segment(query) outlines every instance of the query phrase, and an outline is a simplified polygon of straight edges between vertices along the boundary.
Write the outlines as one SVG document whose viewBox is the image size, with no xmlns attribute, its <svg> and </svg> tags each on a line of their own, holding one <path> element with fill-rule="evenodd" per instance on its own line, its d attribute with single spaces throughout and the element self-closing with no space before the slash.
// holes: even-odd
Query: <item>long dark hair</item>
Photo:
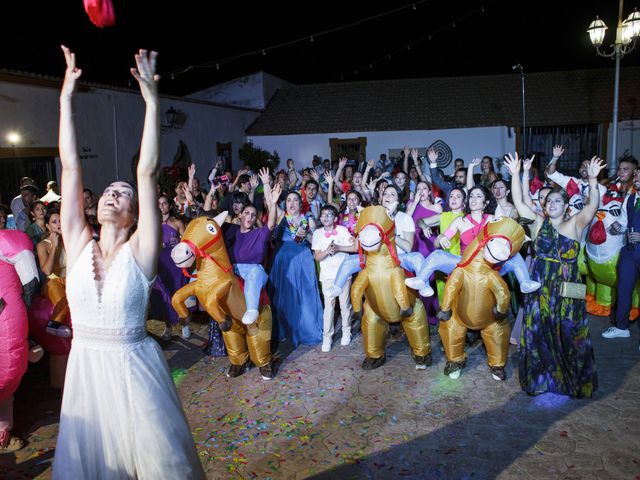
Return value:
<svg viewBox="0 0 640 480">
<path fill-rule="evenodd" d="M 477 184 L 468 191 L 467 196 L 467 200 L 471 195 L 474 190 L 480 190 L 484 194 L 485 200 L 485 206 L 482 213 L 494 215 L 497 203 L 492 193 L 485 187 L 483 185 Z M 464 210 L 466 214 L 471 214 L 468 200 L 465 204 Z"/>
</svg>

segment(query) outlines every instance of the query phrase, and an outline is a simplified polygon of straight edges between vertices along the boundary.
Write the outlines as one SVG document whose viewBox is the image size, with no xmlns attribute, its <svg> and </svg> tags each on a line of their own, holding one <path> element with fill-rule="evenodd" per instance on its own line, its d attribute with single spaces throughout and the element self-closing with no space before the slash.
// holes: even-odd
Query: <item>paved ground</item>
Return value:
<svg viewBox="0 0 640 480">
<path fill-rule="evenodd" d="M 491 379 L 482 347 L 470 351 L 468 366 L 456 382 L 443 375 L 444 359 L 436 336 L 434 340 L 434 365 L 425 371 L 416 371 L 405 340 L 389 343 L 387 364 L 372 372 L 363 372 L 359 366 L 363 356 L 360 336 L 348 347 L 337 346 L 328 354 L 322 354 L 319 349 L 302 347 L 286 356 L 282 353 L 279 375 L 272 382 L 261 381 L 256 368 L 237 379 L 227 379 L 224 374 L 228 365 L 226 358 L 204 358 L 199 348 L 207 332 L 203 324 L 188 343 L 176 337 L 165 349 L 208 478 L 277 479 L 378 479 L 401 478 L 432 479 L 640 479 L 640 357 L 637 328 L 632 327 L 632 339 L 604 340 L 599 334 L 608 321 L 602 318 L 591 319 L 600 387 L 593 400 L 574 400 L 550 394 L 530 398 L 521 392 L 516 377 L 517 356 L 513 350 L 507 369 L 508 379 L 502 384 Z M 59 395 L 48 387 L 46 366 L 32 366 L 16 398 L 16 431 L 30 442 L 17 454 L 0 455 L 0 478 L 49 478 L 58 425 Z M 148 323 L 152 333 L 162 330 L 157 322 Z"/>
</svg>

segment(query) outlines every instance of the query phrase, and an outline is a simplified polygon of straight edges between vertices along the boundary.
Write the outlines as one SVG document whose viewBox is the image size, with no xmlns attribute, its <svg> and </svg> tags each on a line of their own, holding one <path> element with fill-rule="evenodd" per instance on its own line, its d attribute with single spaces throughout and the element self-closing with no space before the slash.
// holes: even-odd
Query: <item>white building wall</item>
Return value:
<svg viewBox="0 0 640 480">
<path fill-rule="evenodd" d="M 487 155 L 497 158 L 508 152 L 513 152 L 515 148 L 515 134 L 506 127 L 484 127 L 478 128 L 420 131 L 362 132 L 303 135 L 264 136 L 252 136 L 248 137 L 255 145 L 270 151 L 276 150 L 281 157 L 281 167 L 288 158 L 294 159 L 298 168 L 310 166 L 314 154 L 326 158 L 330 158 L 330 138 L 348 138 L 367 137 L 367 159 L 378 159 L 381 153 L 389 154 L 389 149 L 400 149 L 405 146 L 426 148 L 438 139 L 448 144 L 452 151 L 453 158 L 463 158 L 466 165 L 472 158 Z M 451 172 L 453 168 L 453 160 L 445 172 Z"/>
<path fill-rule="evenodd" d="M 189 98 L 197 99 L 215 103 L 258 109 L 263 110 L 277 89 L 289 83 L 277 77 L 268 74 L 264 72 L 257 72 L 257 73 L 237 78 L 232 80 L 191 94 Z"/>
<path fill-rule="evenodd" d="M 636 158 L 640 160 L 640 120 L 634 120 L 630 121 L 620 122 L 618 128 L 618 141 L 617 156 L 620 157 L 627 151 Z M 607 158 L 611 158 L 612 148 L 612 125 L 610 123 L 608 133 L 608 149 Z"/>
<path fill-rule="evenodd" d="M 116 178 L 132 179 L 131 160 L 139 148 L 144 117 L 144 102 L 139 94 L 122 91 L 103 89 L 93 89 L 77 94 L 75 111 L 78 141 L 82 163 L 85 186 L 94 190 L 99 191 Z M 201 180 L 205 180 L 206 174 L 216 160 L 216 143 L 232 143 L 232 159 L 234 170 L 239 167 L 238 149 L 245 141 L 245 130 L 255 119 L 260 112 L 255 111 L 221 107 L 199 102 L 166 98 L 161 98 L 161 123 L 165 124 L 164 112 L 172 107 L 184 113 L 186 121 L 180 130 L 169 130 L 161 136 L 161 166 L 167 166 L 172 164 L 180 139 L 186 143 Z M 19 132 L 22 137 L 21 147 L 42 147 L 57 148 L 58 140 L 59 90 L 52 88 L 5 82 L 0 82 L 0 142 L 9 147 L 3 137 L 10 131 Z M 60 166 L 58 161 L 58 177 L 60 172 Z"/>
</svg>

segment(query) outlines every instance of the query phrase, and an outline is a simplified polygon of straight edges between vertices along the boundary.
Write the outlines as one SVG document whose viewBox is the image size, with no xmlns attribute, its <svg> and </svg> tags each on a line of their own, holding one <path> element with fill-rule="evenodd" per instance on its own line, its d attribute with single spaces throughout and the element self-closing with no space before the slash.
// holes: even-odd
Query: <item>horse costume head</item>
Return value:
<svg viewBox="0 0 640 480">
<path fill-rule="evenodd" d="M 364 208 L 359 216 L 355 229 L 355 233 L 358 239 L 360 259 L 363 266 L 363 252 L 372 253 L 383 251 L 383 243 L 387 248 L 389 253 L 397 266 L 399 263 L 395 246 L 395 225 L 394 220 L 390 218 L 385 208 L 381 206 L 372 206 Z"/>
<path fill-rule="evenodd" d="M 189 268 L 196 260 L 200 260 L 204 258 L 211 260 L 227 272 L 231 269 L 227 253 L 222 236 L 222 231 L 221 227 L 229 212 L 225 211 L 214 218 L 209 218 L 205 216 L 198 217 L 190 222 L 183 234 L 181 242 L 172 249 L 171 253 L 171 257 L 177 267 L 184 269 Z"/>
<path fill-rule="evenodd" d="M 477 261 L 483 259 L 491 264 L 498 264 L 507 260 L 516 254 L 520 249 L 525 240 L 525 232 L 521 225 L 511 218 L 503 217 L 487 223 L 483 228 L 480 233 L 469 245 L 466 249 L 460 263 L 457 265 L 460 267 L 466 266 L 473 261 Z M 482 249 L 482 256 L 477 255 Z"/>
</svg>

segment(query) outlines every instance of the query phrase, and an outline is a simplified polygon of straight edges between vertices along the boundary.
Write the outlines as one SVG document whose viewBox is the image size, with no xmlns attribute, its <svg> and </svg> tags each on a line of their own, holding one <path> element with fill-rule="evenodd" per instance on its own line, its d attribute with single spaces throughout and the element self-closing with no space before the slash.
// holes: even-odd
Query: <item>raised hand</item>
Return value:
<svg viewBox="0 0 640 480">
<path fill-rule="evenodd" d="M 563 154 L 565 150 L 563 146 L 561 145 L 555 145 L 553 148 L 553 157 L 559 158 L 557 157 L 559 157 Z"/>
<path fill-rule="evenodd" d="M 139 83 L 141 92 L 145 102 L 154 101 L 158 101 L 158 93 L 157 86 L 160 79 L 160 76 L 156 74 L 156 68 L 157 52 L 153 51 L 149 52 L 143 49 L 140 49 L 138 54 L 135 55 L 136 64 L 137 68 L 131 68 L 131 72 L 134 77 Z"/>
<path fill-rule="evenodd" d="M 253 173 L 250 177 L 250 186 L 252 191 L 255 191 L 258 186 L 259 182 L 258 180 L 258 176 L 254 174 Z"/>
<path fill-rule="evenodd" d="M 72 96 L 75 91 L 77 81 L 80 77 L 82 73 L 82 70 L 76 67 L 76 60 L 75 55 L 67 46 L 60 45 L 65 57 L 67 67 L 66 67 L 64 80 L 61 92 L 61 96 Z"/>
<path fill-rule="evenodd" d="M 403 150 L 403 158 L 407 158 L 409 156 L 410 152 L 410 148 L 407 146 L 405 146 Z"/>
<path fill-rule="evenodd" d="M 262 182 L 264 185 L 268 185 L 270 181 L 270 172 L 268 168 L 264 167 L 260 169 L 259 173 L 259 177 Z"/>
<path fill-rule="evenodd" d="M 525 159 L 523 160 L 523 164 L 522 164 L 524 172 L 525 171 L 529 171 L 535 158 L 535 154 L 533 154 L 531 158 Z"/>
<path fill-rule="evenodd" d="M 596 156 L 594 156 L 590 161 L 588 167 L 588 175 L 589 179 L 596 179 L 601 171 L 606 167 L 606 163 L 603 160 Z"/>
<path fill-rule="evenodd" d="M 310 175 L 312 179 L 319 183 L 320 183 L 320 176 L 318 172 L 314 169 L 310 169 L 309 171 L 309 175 Z"/>
<path fill-rule="evenodd" d="M 373 168 L 375 165 L 375 160 L 371 160 L 373 159 L 367 161 L 367 169 Z"/>
<path fill-rule="evenodd" d="M 476 157 L 471 160 L 468 167 L 472 169 L 481 164 L 482 159 L 478 157 Z"/>
<path fill-rule="evenodd" d="M 332 184 L 334 181 L 334 177 L 332 172 L 330 171 L 326 172 L 325 172 L 324 176 L 326 181 L 330 184 Z"/>
<path fill-rule="evenodd" d="M 412 148 L 410 152 L 411 158 L 416 162 L 418 158 L 418 151 L 416 148 Z"/>
<path fill-rule="evenodd" d="M 181 186 L 184 195 L 187 200 L 188 203 L 193 204 L 194 202 L 193 196 L 191 191 L 187 185 L 188 184 L 183 184 L 182 187 Z"/>
<path fill-rule="evenodd" d="M 277 204 L 282 192 L 282 188 L 280 184 L 278 182 L 271 190 L 269 197 L 270 203 L 273 205 Z"/>
<path fill-rule="evenodd" d="M 343 157 L 339 159 L 339 169 L 343 169 L 346 165 L 348 160 L 346 157 Z"/>
<path fill-rule="evenodd" d="M 516 152 L 514 157 L 509 153 L 506 154 L 504 158 L 504 165 L 506 165 L 509 170 L 510 174 L 513 176 L 518 174 L 520 170 L 521 163 Z"/>
<path fill-rule="evenodd" d="M 430 148 L 427 152 L 428 160 L 429 158 L 430 163 L 437 163 L 438 155 L 438 153 L 432 148 Z"/>
<path fill-rule="evenodd" d="M 188 177 L 191 179 L 195 178 L 196 168 L 195 164 L 192 163 L 188 168 Z"/>
</svg>

